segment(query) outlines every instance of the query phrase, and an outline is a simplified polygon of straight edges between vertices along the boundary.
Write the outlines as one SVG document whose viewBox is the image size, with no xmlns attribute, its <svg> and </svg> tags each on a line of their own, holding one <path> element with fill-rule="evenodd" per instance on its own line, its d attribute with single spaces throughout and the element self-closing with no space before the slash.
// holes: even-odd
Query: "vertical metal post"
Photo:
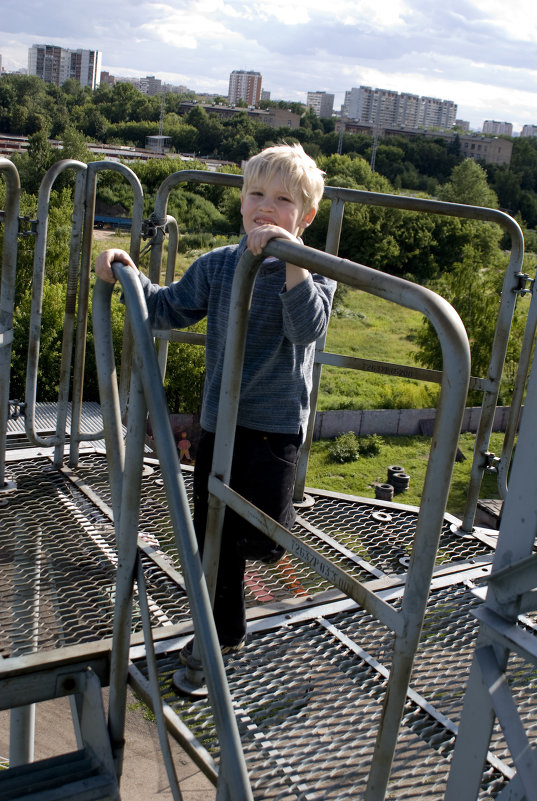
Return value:
<svg viewBox="0 0 537 801">
<path fill-rule="evenodd" d="M 93 228 L 97 173 L 104 169 L 110 169 L 123 175 L 130 183 L 134 197 L 131 234 L 131 255 L 136 263 L 139 259 L 140 245 L 140 237 L 143 215 L 143 192 L 139 179 L 129 168 L 122 164 L 106 162 L 91 162 L 87 168 L 84 219 L 84 227 L 80 271 L 80 283 L 78 304 L 77 329 L 73 376 L 71 433 L 69 465 L 74 468 L 78 462 L 79 443 L 86 438 L 80 433 L 80 424 L 82 411 L 83 389 L 90 283 Z M 132 351 L 132 343 L 128 336 L 124 340 L 122 355 L 122 382 L 130 377 L 130 358 Z M 123 382 L 123 394 L 119 396 L 124 399 L 123 411 L 126 405 L 127 392 Z M 123 369 L 124 362 L 128 369 Z"/>
<path fill-rule="evenodd" d="M 0 491 L 5 487 L 5 458 L 9 404 L 10 371 L 13 336 L 13 317 L 15 294 L 18 222 L 20 199 L 20 180 L 17 170 L 11 161 L 0 156 L 0 172 L 4 174 L 6 183 L 6 210 L 2 256 L 2 270 L 0 290 Z"/>
<path fill-rule="evenodd" d="M 133 585 L 137 554 L 137 536 L 139 521 L 140 492 L 147 407 L 145 401 L 138 366 L 133 367 L 129 400 L 129 409 L 121 503 L 121 515 L 115 530 L 118 549 L 118 567 L 116 581 L 113 638 L 113 645 L 111 657 L 109 711 L 108 723 L 117 776 L 121 776 L 123 759 L 127 684 L 133 596 Z"/>
<path fill-rule="evenodd" d="M 495 572 L 515 565 L 532 554 L 537 530 L 537 504 L 535 488 L 535 478 L 537 474 L 537 364 L 534 360 L 529 379 L 517 446 L 511 469 L 509 489 L 504 504 L 497 546 L 495 552 L 491 575 L 491 580 L 484 606 L 499 614 L 505 620 L 516 621 L 518 613 L 518 600 L 508 604 L 499 604 L 495 597 L 493 580 Z M 463 709 L 445 797 L 445 801 L 474 801 L 478 793 L 495 717 L 490 695 L 484 684 L 481 669 L 475 654 L 471 672 L 466 690 Z M 501 644 L 496 644 L 492 638 L 500 670 L 505 669 L 509 651 Z M 491 632 L 480 631 L 475 649 L 491 643 Z M 516 598 L 517 588 L 515 579 L 512 596 Z"/>
<path fill-rule="evenodd" d="M 15 542 L 13 608 L 13 657 L 37 651 L 39 626 L 41 555 L 41 530 L 34 528 L 29 529 L 20 527 L 14 532 Z M 32 762 L 34 758 L 35 716 L 35 704 L 13 708 L 10 714 L 10 765 L 14 767 Z"/>
<path fill-rule="evenodd" d="M 26 390 L 25 429 L 29 440 L 38 445 L 48 446 L 55 443 L 57 435 L 53 437 L 44 439 L 37 434 L 35 427 L 35 406 L 36 402 L 43 294 L 48 226 L 48 215 L 50 199 L 50 195 L 54 181 L 66 168 L 73 168 L 77 170 L 86 170 L 86 164 L 72 160 L 63 160 L 55 164 L 48 170 L 41 183 L 38 199 L 38 226 L 34 254 L 31 313 L 26 376 Z"/>
<path fill-rule="evenodd" d="M 498 471 L 498 490 L 501 498 L 505 499 L 507 495 L 507 481 L 516 435 L 518 428 L 526 385 L 526 381 L 531 361 L 537 328 L 537 291 L 533 283 L 530 305 L 528 312 L 512 396 L 508 419 L 504 436 L 502 451 Z"/>
<path fill-rule="evenodd" d="M 165 285 L 169 286 L 173 282 L 175 274 L 175 268 L 178 240 L 178 228 L 176 220 L 172 216 L 167 215 L 166 227 L 169 234 Z M 165 339 L 161 339 L 158 344 L 158 361 L 163 381 L 165 377 L 169 342 Z"/>
<path fill-rule="evenodd" d="M 54 455 L 54 465 L 60 468 L 63 464 L 66 435 L 67 410 L 71 380 L 71 366 L 75 325 L 75 316 L 79 269 L 81 240 L 82 234 L 86 171 L 78 171 L 76 178 L 74 197 L 73 224 L 71 237 L 63 331 L 61 360 L 56 427 L 57 438 Z M 71 430 L 74 431 L 71 419 Z"/>
<path fill-rule="evenodd" d="M 472 465 L 465 509 L 461 526 L 462 532 L 471 532 L 473 529 L 476 509 L 484 471 L 484 453 L 488 448 L 493 425 L 502 374 L 516 299 L 514 291 L 518 283 L 516 276 L 520 272 L 524 251 L 524 243 L 521 230 L 515 220 L 504 215 L 506 219 L 504 226 L 511 237 L 512 247 L 508 267 L 504 279 L 497 321 L 487 376 L 492 384 L 492 388 L 484 393 L 479 426 L 476 435 L 474 457 Z M 511 414 L 515 414 L 515 408 L 511 408 Z"/>
<path fill-rule="evenodd" d="M 299 504 L 303 499 L 310 451 L 313 439 L 317 406 L 322 370 L 322 364 L 315 360 L 313 369 L 312 382 L 312 390 L 310 396 L 310 410 L 307 428 L 303 444 L 301 448 L 297 468 L 293 500 Z M 325 251 L 333 256 L 338 254 L 345 204 L 343 200 L 335 198 L 331 205 Z M 316 353 L 324 351 L 326 339 L 326 334 L 316 342 Z"/>
</svg>

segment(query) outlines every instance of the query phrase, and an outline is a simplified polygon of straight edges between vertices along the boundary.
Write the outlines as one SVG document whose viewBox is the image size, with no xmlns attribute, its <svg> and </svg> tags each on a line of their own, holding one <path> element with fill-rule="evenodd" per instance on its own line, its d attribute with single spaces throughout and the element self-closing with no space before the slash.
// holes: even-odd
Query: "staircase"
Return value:
<svg viewBox="0 0 537 801">
<path fill-rule="evenodd" d="M 73 752 L 37 761 L 10 767 L 0 772 L 0 801 L 59 801 L 64 798 L 73 801 L 119 801 L 119 791 L 103 705 L 99 678 L 93 669 L 84 665 L 72 665 L 66 670 L 65 666 L 45 670 L 41 677 L 38 665 L 32 664 L 33 671 L 25 672 L 21 675 L 13 675 L 16 669 L 15 662 L 37 662 L 34 655 L 11 659 L 0 665 L 0 707 L 22 706 L 67 695 L 73 696 L 74 723 L 79 749 Z"/>
</svg>

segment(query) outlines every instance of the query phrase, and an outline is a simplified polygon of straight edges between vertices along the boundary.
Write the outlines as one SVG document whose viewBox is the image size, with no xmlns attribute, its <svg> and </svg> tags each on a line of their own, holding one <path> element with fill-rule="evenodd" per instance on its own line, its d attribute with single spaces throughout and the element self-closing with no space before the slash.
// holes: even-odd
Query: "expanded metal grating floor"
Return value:
<svg viewBox="0 0 537 801">
<path fill-rule="evenodd" d="M 348 600 L 319 604 L 331 587 L 297 559 L 287 556 L 276 567 L 250 563 L 247 578 L 247 602 L 252 611 L 281 600 L 291 602 L 284 618 L 258 617 L 244 653 L 227 661 L 227 673 L 256 800 L 297 801 L 360 799 L 367 780 L 391 657 L 392 633 Z M 106 459 L 102 453 L 86 452 L 75 471 L 54 469 L 48 456 L 18 453 L 10 458 L 6 472 L 18 489 L 0 500 L 0 650 L 3 657 L 111 637 L 116 559 Z M 477 628 L 470 609 L 479 603 L 462 568 L 432 589 L 387 799 L 442 799 Z M 400 575 L 406 571 L 417 513 L 406 508 L 315 493 L 315 505 L 302 509 L 294 532 L 360 580 Z M 189 614 L 158 464 L 148 461 L 143 477 L 140 539 L 160 552 L 172 569 L 167 574 L 147 553 L 143 558 L 155 627 L 189 621 Z M 212 716 L 206 701 L 187 702 L 170 691 L 170 676 L 177 667 L 176 642 L 157 660 L 163 697 L 218 763 L 218 746 Z M 446 520 L 438 553 L 438 566 L 477 562 L 492 554 L 491 546 L 476 538 L 458 536 Z M 535 737 L 535 701 L 536 671 L 513 659 L 509 674 L 530 736 Z M 496 760 L 483 775 L 481 801 L 496 798 L 511 760 L 499 728 L 490 747 Z M 144 658 L 136 660 L 132 671 L 145 675 Z M 182 471 L 190 498 L 192 470 Z M 142 629 L 135 610 L 134 630 Z M 390 602 L 398 605 L 396 592 Z"/>
</svg>

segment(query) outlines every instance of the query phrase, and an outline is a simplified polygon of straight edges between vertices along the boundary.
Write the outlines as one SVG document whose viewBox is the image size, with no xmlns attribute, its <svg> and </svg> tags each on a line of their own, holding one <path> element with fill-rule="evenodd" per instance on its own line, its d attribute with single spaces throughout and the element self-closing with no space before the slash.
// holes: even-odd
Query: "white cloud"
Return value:
<svg viewBox="0 0 537 801">
<path fill-rule="evenodd" d="M 507 3 L 503 0 L 472 0 L 473 4 L 489 23 L 496 28 L 501 36 L 507 35 L 511 40 L 537 43 L 537 5 L 534 0 L 512 0 Z"/>
<path fill-rule="evenodd" d="M 172 47 L 194 49 L 198 47 L 201 40 L 226 41 L 233 42 L 239 38 L 229 27 L 219 21 L 217 17 L 210 14 L 216 6 L 220 7 L 221 3 L 204 0 L 194 4 L 193 9 L 180 9 L 169 5 L 157 3 L 152 3 L 153 21 L 145 23 L 139 26 L 139 30 L 152 37 L 160 40 Z"/>
<path fill-rule="evenodd" d="M 256 0 L 117 0 L 113 16 L 109 15 L 109 0 L 93 0 L 90 16 L 80 0 L 50 0 L 46 7 L 38 0 L 25 0 L 25 4 L 14 4 L 0 24 L 7 31 L 0 35 L 0 49 L 6 69 L 18 69 L 27 65 L 27 49 L 33 42 L 46 42 L 67 47 L 97 48 L 103 52 L 103 64 L 113 74 L 179 76 L 176 81 L 201 91 L 226 92 L 229 73 L 234 69 L 255 69 L 263 74 L 263 85 L 275 97 L 305 101 L 307 90 L 322 89 L 336 94 L 336 106 L 342 102 L 344 91 L 361 84 L 453 100 L 475 128 L 490 117 L 537 123 L 535 96 L 537 89 L 537 2 L 528 0 L 449 0 L 445 3 L 428 0 L 273 0 L 269 4 Z"/>
</svg>

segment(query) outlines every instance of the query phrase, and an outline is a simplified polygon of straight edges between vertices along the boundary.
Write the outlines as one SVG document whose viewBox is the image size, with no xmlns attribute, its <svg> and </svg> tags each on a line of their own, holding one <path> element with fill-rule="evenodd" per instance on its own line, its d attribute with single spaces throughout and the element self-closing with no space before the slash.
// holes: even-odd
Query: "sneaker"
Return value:
<svg viewBox="0 0 537 801">
<path fill-rule="evenodd" d="M 179 652 L 179 660 L 184 666 L 196 670 L 202 670 L 202 664 L 200 659 L 193 656 L 193 645 L 194 639 L 192 638 L 187 642 Z M 220 648 L 222 655 L 225 656 L 240 652 L 244 647 L 246 643 L 246 634 L 237 644 L 231 645 L 221 645 Z"/>
</svg>

